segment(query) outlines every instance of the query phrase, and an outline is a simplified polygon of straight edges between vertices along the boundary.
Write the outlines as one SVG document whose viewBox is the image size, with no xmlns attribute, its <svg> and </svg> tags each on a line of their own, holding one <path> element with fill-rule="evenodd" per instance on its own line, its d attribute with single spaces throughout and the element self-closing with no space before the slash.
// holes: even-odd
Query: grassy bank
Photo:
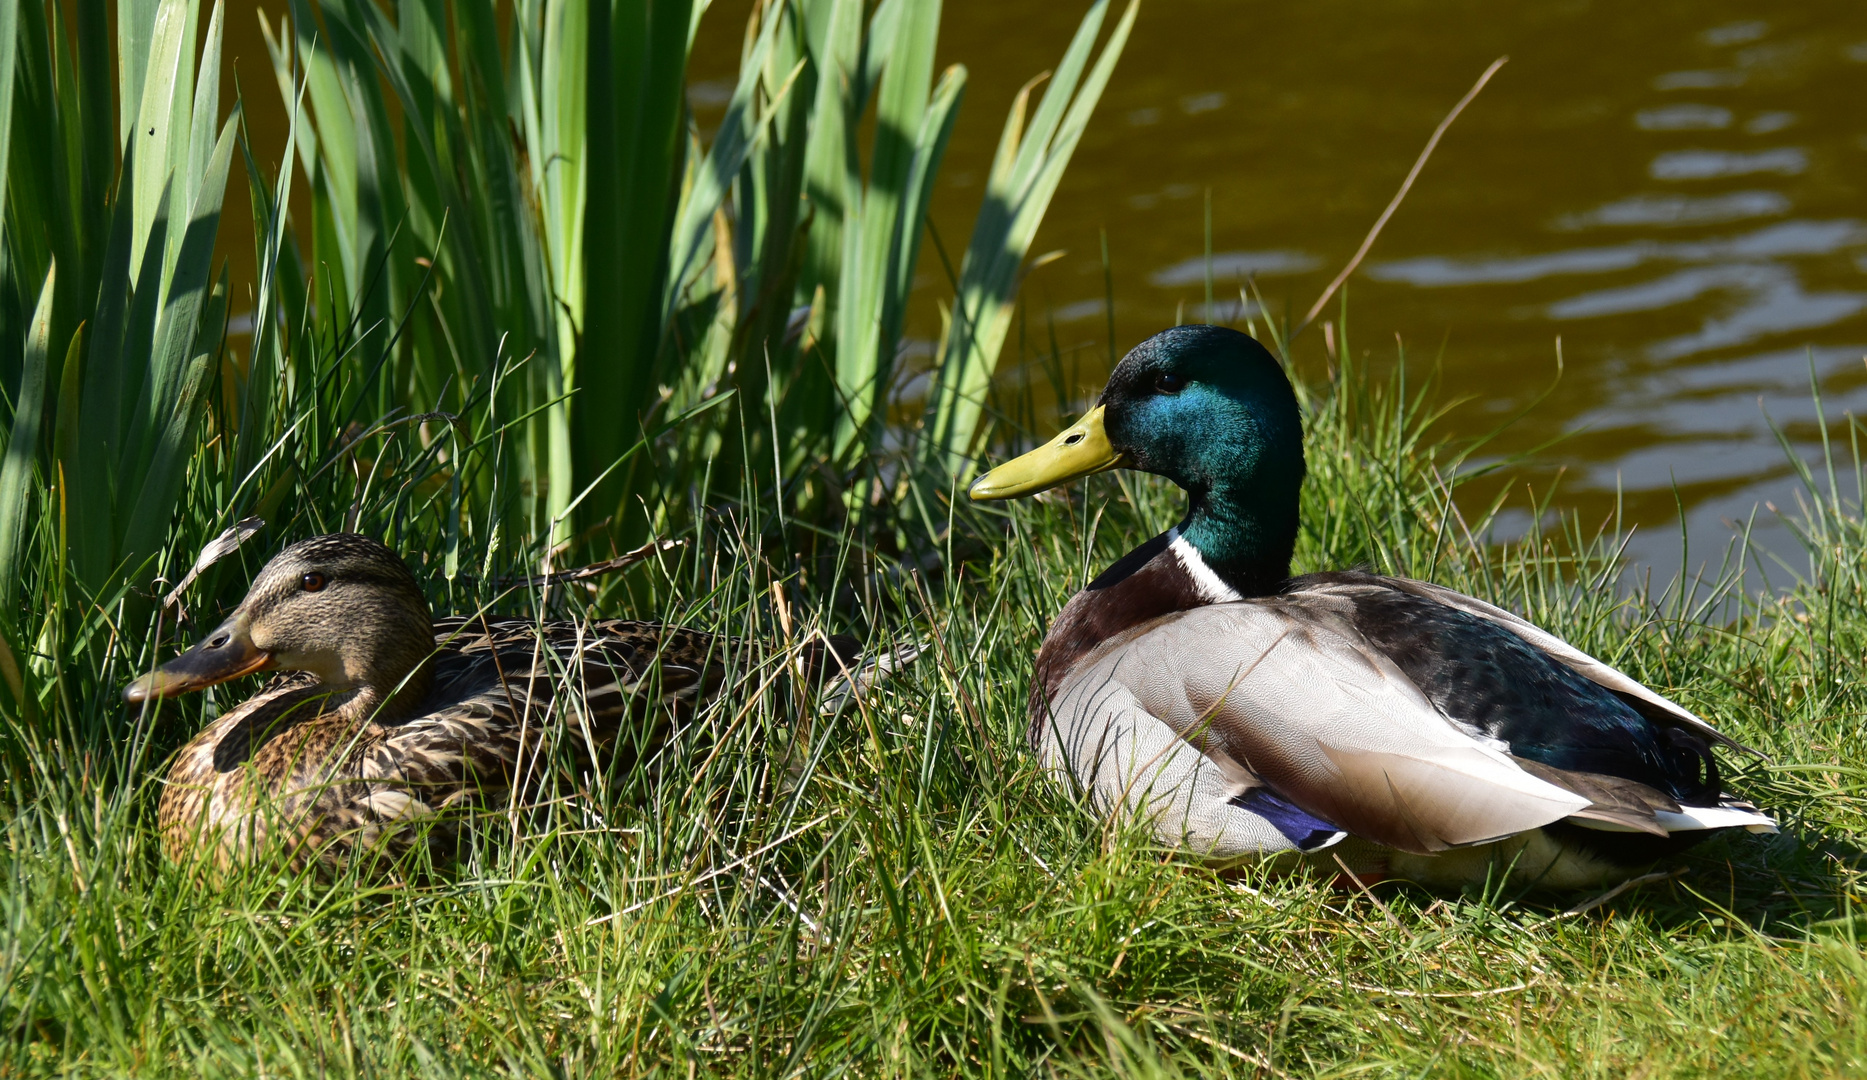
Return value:
<svg viewBox="0 0 1867 1080">
<path fill-rule="evenodd" d="M 1426 422 L 1441 393 L 1343 368 L 1309 381 L 1310 468 L 1299 569 L 1362 563 L 1441 581 L 1512 607 L 1673 696 L 1771 757 L 1732 762 L 1732 785 L 1782 817 L 1783 835 L 1708 842 L 1668 878 L 1609 899 L 1338 892 L 1311 882 L 1221 877 L 1103 827 L 1032 766 L 1025 734 L 1026 675 L 1050 618 L 1083 581 L 1178 515 L 1176 491 L 1121 473 L 1033 503 L 985 511 L 952 498 L 974 448 L 1030 401 L 986 401 L 1030 243 L 1135 15 L 1095 3 L 1046 86 L 1016 100 L 969 244 L 951 269 L 949 319 L 931 373 L 896 369 L 927 199 L 965 85 L 963 68 L 933 77 L 940 9 L 932 0 L 774 0 L 756 7 L 728 117 L 703 141 L 683 103 L 680 43 L 702 4 L 295 2 L 270 37 L 278 91 L 297 117 L 286 147 L 251 147 L 237 115 L 219 116 L 221 14 L 186 0 L 125 0 L 115 8 L 0 4 L 0 85 L 12 87 L 0 285 L 0 820 L 0 1075 L 699 1075 L 1840 1075 L 1867 1070 L 1862 659 L 1867 637 L 1859 456 L 1846 446 L 1808 484 L 1806 584 L 1766 594 L 1749 552 L 1686 587 L 1619 590 L 1614 531 L 1574 522 L 1512 544 L 1494 544 L 1469 471 Z M 651 766 L 592 785 L 566 776 L 547 799 L 482 821 L 461 866 L 392 883 L 306 878 L 267 866 L 212 880 L 160 856 L 153 816 L 169 755 L 251 684 L 132 712 L 117 696 L 127 679 L 213 625 L 269 554 L 292 539 L 346 527 L 378 535 L 410 557 L 436 609 L 548 618 L 624 615 L 794 641 L 818 628 L 925 646 L 919 662 L 850 709 L 798 718 L 765 693 L 729 694 Z M 261 281 L 245 296 L 211 260 L 224 187 L 243 175 L 252 193 Z M 651 532 L 684 542 L 653 562 L 573 590 L 519 585 L 543 567 L 607 555 Z M 165 603 L 202 545 L 251 513 L 269 526 Z M 1028 311 L 1010 348 L 1044 337 Z M 250 302 L 252 337 L 227 332 Z"/>
<path fill-rule="evenodd" d="M 388 887 L 258 872 L 209 885 L 159 858 L 151 821 L 162 759 L 203 716 L 195 700 L 140 728 L 114 704 L 115 670 L 70 688 L 71 709 L 14 738 L 0 898 L 0 1073 L 183 1075 L 973 1075 L 1849 1075 L 1867 1067 L 1867 923 L 1860 838 L 1867 831 L 1866 696 L 1854 672 L 1867 640 L 1860 517 L 1814 477 L 1813 584 L 1759 601 L 1732 577 L 1637 600 L 1609 588 L 1614 538 L 1576 530 L 1499 547 L 1482 544 L 1485 523 L 1447 510 L 1442 484 L 1455 461 L 1423 426 L 1420 400 L 1352 373 L 1309 394 L 1311 466 L 1300 568 L 1363 561 L 1444 581 L 1511 605 L 1682 701 L 1772 757 L 1735 765 L 1734 786 L 1781 815 L 1783 835 L 1715 840 L 1692 852 L 1680 874 L 1571 914 L 1590 897 L 1436 896 L 1390 885 L 1356 895 L 1301 881 L 1225 880 L 1106 830 L 1033 769 L 1024 734 L 1025 675 L 1049 618 L 1081 581 L 1175 515 L 1178 493 L 1124 474 L 997 518 L 961 508 L 950 536 L 978 556 L 924 582 L 845 539 L 843 580 L 800 579 L 750 503 L 697 532 L 685 553 L 609 587 L 593 606 L 748 632 L 781 633 L 771 585 L 784 588 L 795 633 L 817 623 L 926 641 L 923 660 L 857 710 L 792 725 L 749 696 L 725 700 L 701 719 L 716 740 L 680 765 L 489 822 L 462 871 Z"/>
</svg>

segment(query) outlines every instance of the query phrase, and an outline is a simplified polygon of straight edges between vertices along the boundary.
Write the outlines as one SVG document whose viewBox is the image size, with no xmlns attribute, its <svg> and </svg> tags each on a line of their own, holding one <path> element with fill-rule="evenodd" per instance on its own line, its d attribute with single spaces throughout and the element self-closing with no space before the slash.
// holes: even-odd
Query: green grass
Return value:
<svg viewBox="0 0 1867 1080">
<path fill-rule="evenodd" d="M 1024 736 L 1025 677 L 1048 619 L 1088 574 L 1174 517 L 1178 494 L 1126 473 L 997 517 L 958 507 L 950 540 L 978 556 L 923 584 L 848 539 L 842 579 L 807 580 L 749 500 L 672 562 L 609 586 L 589 606 L 777 635 L 770 585 L 781 581 L 796 620 L 920 637 L 928 654 L 858 710 L 790 725 L 751 695 L 724 699 L 670 768 L 488 823 L 461 870 L 390 887 L 258 871 L 209 884 L 159 858 L 151 821 L 160 762 L 202 716 L 199 701 L 136 728 L 108 696 L 132 660 L 119 651 L 37 730 L 9 724 L 8 823 L 0 857 L 0 1073 L 183 1075 L 955 1075 L 1799 1076 L 1857 1074 L 1867 1066 L 1867 912 L 1859 838 L 1867 827 L 1866 696 L 1853 671 L 1867 639 L 1858 508 L 1824 498 L 1811 543 L 1821 585 L 1757 598 L 1733 576 L 1637 601 L 1593 585 L 1611 568 L 1612 538 L 1574 529 L 1501 547 L 1445 505 L 1439 483 L 1458 458 L 1434 440 L 1422 408 L 1435 396 L 1350 371 L 1308 393 L 1312 470 L 1299 563 L 1307 568 L 1359 561 L 1424 575 L 1503 601 L 1666 691 L 1772 757 L 1737 763 L 1733 784 L 1782 816 L 1782 836 L 1720 838 L 1692 852 L 1682 874 L 1571 916 L 1577 897 L 1441 896 L 1392 885 L 1359 895 L 1305 880 L 1222 878 L 1093 821 L 1034 768 Z"/>
<path fill-rule="evenodd" d="M 1432 433 L 1438 389 L 1348 368 L 1306 386 L 1311 461 L 1300 569 L 1371 563 L 1502 601 L 1661 689 L 1772 757 L 1732 763 L 1734 786 L 1782 816 L 1783 835 L 1708 842 L 1672 877 L 1571 915 L 1588 898 L 1338 891 L 1310 881 L 1216 876 L 1090 818 L 1031 763 L 1023 718 L 1031 660 L 1052 615 L 1098 569 L 1177 517 L 1176 491 L 1121 473 L 1037 502 L 987 511 L 953 500 L 955 473 L 987 428 L 1036 428 L 1030 399 L 980 401 L 1015 322 L 1019 354 L 1040 334 L 1012 305 L 1023 256 L 1131 22 L 1095 4 L 1040 101 L 1015 106 L 970 247 L 960 257 L 941 371 L 904 448 L 885 448 L 881 425 L 922 410 L 886 396 L 925 200 L 965 78 L 932 73 L 937 3 L 810 0 L 762 7 L 727 123 L 703 146 L 678 101 L 688 5 L 434 3 L 290 2 L 274 31 L 278 91 L 300 106 L 289 147 L 247 146 L 237 117 L 218 117 L 218 20 L 186 0 L 121 0 L 114 72 L 102 9 L 0 2 L 0 141 L 8 161 L 0 267 L 0 929 L 0 1075 L 1103 1075 L 1844 1075 L 1867 1070 L 1862 831 L 1867 828 L 1867 607 L 1859 445 L 1833 446 L 1828 472 L 1806 476 L 1806 583 L 1771 593 L 1741 549 L 1717 575 L 1650 595 L 1616 592 L 1616 534 L 1571 521 L 1515 544 L 1492 543 L 1482 476 Z M 122 683 L 213 624 L 268 555 L 290 539 L 351 526 L 385 538 L 412 559 L 438 612 L 491 609 L 534 618 L 627 615 L 793 640 L 817 627 L 927 645 L 922 660 L 853 710 L 792 721 L 770 694 L 745 690 L 720 701 L 653 766 L 588 784 L 566 775 L 548 800 L 482 821 L 462 866 L 396 883 L 304 878 L 267 866 L 212 880 L 161 858 L 153 817 L 168 756 L 248 685 L 134 714 L 118 702 Z M 651 527 L 686 546 L 585 592 L 527 592 L 507 582 Z M 220 178 L 242 169 L 252 191 L 261 280 L 243 296 L 210 265 Z M 166 608 L 158 599 L 209 538 L 254 511 L 270 525 Z M 1063 354 L 1026 360 L 1066 399 Z M 257 338 L 230 346 L 226 320 L 251 304 Z M 609 32 L 579 52 L 575 30 L 599 14 Z M 553 171 L 587 144 L 596 149 L 582 174 Z"/>
</svg>

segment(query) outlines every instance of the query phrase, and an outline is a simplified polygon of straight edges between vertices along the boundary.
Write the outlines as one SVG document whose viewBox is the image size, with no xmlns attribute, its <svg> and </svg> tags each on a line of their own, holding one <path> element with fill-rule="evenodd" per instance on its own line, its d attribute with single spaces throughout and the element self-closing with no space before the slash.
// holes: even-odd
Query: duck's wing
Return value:
<svg viewBox="0 0 1867 1080">
<path fill-rule="evenodd" d="M 457 658 L 436 675 L 481 685 L 496 666 L 501 694 L 511 689 L 515 701 L 537 700 L 576 673 L 582 711 L 595 729 L 606 730 L 630 716 L 641 718 L 651 707 L 669 711 L 682 721 L 729 685 L 747 685 L 754 693 L 774 686 L 787 693 L 798 680 L 808 693 L 820 695 L 819 707 L 830 712 L 915 659 L 921 649 L 912 643 L 865 655 L 858 640 L 846 635 L 814 635 L 792 648 L 662 623 L 628 620 L 603 620 L 581 623 L 451 617 L 435 621 L 439 654 Z"/>
<path fill-rule="evenodd" d="M 1440 603 L 1505 627 L 1542 652 L 1599 685 L 1615 693 L 1637 711 L 1650 718 L 1684 727 L 1717 744 L 1761 757 L 1758 752 L 1726 736 L 1702 718 L 1609 665 L 1509 611 L 1470 596 L 1436 584 L 1398 577 L 1382 577 L 1378 581 L 1395 589 Z"/>
<path fill-rule="evenodd" d="M 321 748 L 312 760 L 344 761 L 342 783 L 330 784 L 323 814 L 353 830 L 374 829 L 421 818 L 470 798 L 505 799 L 516 786 L 528 790 L 550 772 L 545 757 L 557 746 L 582 768 L 597 763 L 599 751 L 641 757 L 657 748 L 670 728 L 655 706 L 677 709 L 705 686 L 712 665 L 694 652 L 694 632 L 636 622 L 555 623 L 453 617 L 437 621 L 434 684 L 419 714 L 387 727 L 370 726 L 356 746 Z M 653 721 L 630 725 L 629 718 Z"/>
<path fill-rule="evenodd" d="M 437 699 L 444 701 L 484 698 L 496 709 L 520 711 L 547 709 L 565 686 L 577 689 L 571 721 L 602 736 L 632 716 L 639 718 L 658 707 L 683 718 L 756 659 L 743 644 L 727 637 L 659 623 L 619 620 L 572 623 L 454 617 L 435 621 L 440 663 L 437 673 Z"/>
<path fill-rule="evenodd" d="M 1591 800 L 1523 771 L 1509 755 L 1451 724 L 1396 666 L 1354 632 L 1346 605 L 1271 598 L 1192 609 L 1141 625 L 1109 643 L 1073 673 L 1051 703 L 1056 751 L 1085 783 L 1099 788 L 1104 799 L 1140 809 L 1131 794 L 1162 779 L 1161 763 L 1178 760 L 1180 742 L 1211 763 L 1201 783 L 1223 781 L 1234 799 L 1264 789 L 1306 814 L 1368 840 L 1411 852 L 1428 853 L 1495 840 L 1563 819 L 1588 807 Z M 1150 719 L 1172 734 L 1149 762 L 1138 746 L 1123 769 L 1104 767 L 1110 730 L 1147 730 Z"/>
<path fill-rule="evenodd" d="M 1453 724 L 1481 739 L 1497 740 L 1525 770 L 1591 799 L 1591 808 L 1576 815 L 1579 824 L 1660 834 L 1741 825 L 1769 829 L 1770 821 L 1724 791 L 1712 745 L 1727 741 L 1688 712 L 1550 634 L 1491 605 L 1435 585 L 1357 572 L 1338 572 L 1297 579 L 1283 597 L 1304 608 L 1340 611 L 1357 639 L 1389 658 Z"/>
<path fill-rule="evenodd" d="M 1053 703 L 1052 723 L 1043 725 L 1037 748 L 1046 767 L 1077 786 L 1100 816 L 1146 822 L 1163 843 L 1218 858 L 1267 855 L 1294 850 L 1314 850 L 1341 838 L 1335 825 L 1312 818 L 1294 829 L 1256 811 L 1248 797 L 1261 789 L 1261 781 L 1214 748 L 1205 753 L 1182 737 L 1175 727 L 1150 712 L 1129 687 L 1101 673 L 1068 683 Z"/>
</svg>

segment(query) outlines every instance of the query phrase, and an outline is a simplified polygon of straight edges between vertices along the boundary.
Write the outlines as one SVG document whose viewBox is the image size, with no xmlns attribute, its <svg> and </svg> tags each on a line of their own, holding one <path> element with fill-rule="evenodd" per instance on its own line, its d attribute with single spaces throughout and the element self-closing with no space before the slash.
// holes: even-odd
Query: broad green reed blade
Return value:
<svg viewBox="0 0 1867 1080">
<path fill-rule="evenodd" d="M 63 501 L 68 520 L 68 555 L 79 578 L 91 582 L 100 581 L 113 567 L 114 506 L 119 487 L 115 474 L 117 460 L 129 438 L 124 399 L 134 400 L 132 364 L 123 351 L 131 312 L 132 290 L 122 287 L 100 291 L 82 375 L 82 401 L 72 404 L 78 433 L 69 456 L 60 459 Z M 102 280 L 128 282 L 133 230 L 134 171 L 126 168 L 121 174 L 102 264 Z"/>
<path fill-rule="evenodd" d="M 714 237 L 713 216 L 754 150 L 756 140 L 769 124 L 771 112 L 759 115 L 759 103 L 755 100 L 781 19 L 769 18 L 741 66 L 740 76 L 712 145 L 699 160 L 683 189 L 671 234 L 669 268 L 661 314 L 664 323 L 672 320 L 678 309 L 693 303 L 699 283 L 690 280 L 703 245 Z M 768 109 L 776 109 L 792 83 L 787 77 Z"/>
<path fill-rule="evenodd" d="M 841 280 L 842 234 L 850 172 L 847 161 L 850 152 L 848 129 L 861 107 L 863 36 L 861 0 L 813 0 L 803 5 L 807 44 L 813 62 L 816 95 L 811 112 L 812 134 L 803 166 L 803 198 L 808 201 L 811 224 L 794 304 L 810 304 L 817 288 L 834 289 Z"/>
<path fill-rule="evenodd" d="M 216 302 L 209 303 L 212 258 L 234 141 L 235 121 L 229 118 L 196 186 L 199 193 L 188 218 L 185 238 L 173 263 L 151 358 L 153 391 L 139 401 L 145 411 L 140 421 L 147 436 L 139 457 L 123 461 L 118 475 L 135 485 L 128 490 L 135 492 L 119 551 L 131 560 L 153 554 L 161 547 L 194 450 L 193 436 L 210 377 L 219 359 L 226 316 L 225 278 Z"/>
<path fill-rule="evenodd" d="M 576 379 L 579 334 L 584 321 L 584 243 L 587 181 L 584 164 L 586 137 L 589 0 L 547 4 L 541 0 L 526 0 L 518 5 L 515 23 L 517 84 L 509 100 L 519 111 L 529 152 L 526 156 L 531 189 L 539 203 L 543 252 L 547 267 L 553 329 L 544 361 L 543 392 L 557 400 Z M 549 407 L 546 457 L 543 471 L 549 482 L 548 513 L 560 526 L 551 538 L 554 543 L 568 539 L 567 505 L 575 471 L 568 401 Z"/>
<path fill-rule="evenodd" d="M 178 184 L 173 179 L 187 176 L 180 168 L 188 159 L 190 119 L 193 113 L 191 67 L 194 54 L 194 4 L 187 0 L 163 0 L 157 11 L 139 109 L 131 135 L 136 171 L 130 275 L 139 276 L 158 213 L 168 212 L 171 220 L 185 217 L 181 212 L 190 202 L 185 178 Z"/>
<path fill-rule="evenodd" d="M 13 114 L 15 61 L 20 31 L 19 12 L 19 0 L 0 0 L 0 230 L 4 230 L 8 169 L 5 164 L 10 160 L 10 151 Z"/>
<path fill-rule="evenodd" d="M 582 336 L 583 356 L 603 359 L 580 364 L 570 382 L 576 490 L 602 476 L 641 432 L 657 405 L 655 392 L 663 328 L 656 314 L 663 311 L 674 185 L 680 182 L 683 155 L 684 87 L 694 11 L 688 2 L 644 4 L 590 0 L 588 77 L 584 288 L 587 301 Z M 618 536 L 624 544 L 647 527 L 625 502 L 635 470 L 631 468 L 599 485 L 580 524 L 587 528 L 629 515 Z"/>
<path fill-rule="evenodd" d="M 906 221 L 920 223 L 926 222 L 934 184 L 965 93 L 968 72 L 963 66 L 955 65 L 943 72 L 923 113 L 913 144 L 913 152 L 903 190 L 902 207 Z M 893 302 L 885 312 L 883 336 L 898 342 L 902 333 L 907 299 L 913 288 L 914 272 L 919 260 L 924 230 L 919 227 L 904 231 L 887 270 Z"/>
<path fill-rule="evenodd" d="M 116 149 L 111 139 L 114 126 L 97 114 L 110 106 L 109 84 L 99 85 L 107 76 L 100 12 L 89 5 L 79 5 L 76 34 L 42 5 L 15 6 L 14 71 L 5 196 L 6 239 L 12 271 L 22 285 L 11 304 L 21 320 L 13 328 L 8 364 L 17 364 L 17 348 L 39 287 L 53 258 L 61 265 L 51 335 L 60 350 L 97 300 L 98 251 L 109 217 L 108 187 L 114 174 Z"/>
<path fill-rule="evenodd" d="M 400 227 L 417 229 L 412 196 L 425 191 L 417 182 L 426 174 L 412 167 L 406 179 L 397 167 L 396 137 L 378 68 L 399 58 L 394 48 L 372 40 L 368 16 L 375 4 L 336 3 L 324 6 L 323 40 L 309 3 L 293 0 L 294 21 L 322 158 L 311 178 L 317 227 L 314 233 L 314 293 L 333 309 L 321 330 L 363 377 L 353 381 L 354 392 L 326 405 L 349 422 L 361 411 L 382 411 L 394 400 L 368 372 L 388 352 L 391 327 L 409 299 L 413 245 L 392 254 L 389 237 Z M 469 347 L 488 337 L 483 303 L 469 303 L 457 322 Z M 448 252 L 435 252 L 432 227 L 416 241 L 432 256 L 447 258 Z M 410 141 L 425 148 L 420 122 L 404 124 Z M 474 283 L 468 278 L 458 287 L 471 295 Z M 431 221 L 443 212 L 433 207 L 425 217 Z M 422 163 L 423 155 L 410 154 L 410 165 Z M 427 188 L 430 203 L 441 197 Z"/>
<path fill-rule="evenodd" d="M 280 435 L 276 406 L 288 369 L 281 325 L 284 315 L 279 306 L 280 277 L 288 235 L 285 208 L 290 205 L 299 132 L 298 111 L 303 95 L 294 93 L 287 98 L 295 107 L 288 116 L 287 140 L 282 157 L 284 164 L 270 188 L 241 127 L 240 144 L 248 181 L 250 205 L 254 220 L 258 280 L 252 318 L 252 343 L 244 379 L 236 377 L 232 406 L 221 418 L 221 427 L 233 438 L 232 471 L 219 493 L 223 502 L 216 520 L 221 525 L 232 523 L 228 513 L 256 473 L 272 442 Z M 267 45 L 276 60 L 279 48 L 269 34 Z"/>
<path fill-rule="evenodd" d="M 117 6 L 117 59 L 119 74 L 117 85 L 122 91 L 119 97 L 119 146 L 126 145 L 131 137 L 140 114 L 140 104 L 162 0 L 122 0 Z"/>
<path fill-rule="evenodd" d="M 1001 138 L 973 235 L 963 258 L 952 323 L 943 357 L 938 392 L 930 400 L 925 454 L 941 473 L 963 474 L 981 432 L 980 423 L 991 379 L 1010 326 L 1024 261 L 1050 201 L 1127 41 L 1139 8 L 1139 0 L 1131 0 L 1085 79 L 1084 75 L 1108 4 L 1099 0 L 1083 20 L 1027 126 L 1022 123 L 1029 87 L 1021 94 Z"/>
<path fill-rule="evenodd" d="M 838 422 L 837 449 L 840 456 L 866 428 L 881 402 L 892 368 L 906 295 L 901 291 L 897 266 L 917 243 L 923 223 L 906 200 L 915 162 L 917 136 L 928 110 L 941 6 L 938 0 L 893 0 L 886 17 L 879 11 L 872 26 L 871 46 L 881 51 L 874 142 L 865 186 L 859 158 L 852 154 L 847 163 L 844 251 L 844 281 L 837 298 L 836 366 L 839 391 L 848 411 Z M 878 41 L 877 29 L 889 32 Z"/>
<path fill-rule="evenodd" d="M 224 0 L 215 0 L 207 30 L 192 98 L 192 111 L 189 119 L 187 152 L 177 165 L 187 183 L 181 190 L 183 201 L 190 206 L 196 204 L 209 177 L 213 156 L 221 140 L 216 135 L 216 119 L 219 113 L 221 67 L 222 61 Z"/>
<path fill-rule="evenodd" d="M 25 343 L 19 390 L 0 468 L 0 606 L 10 615 L 16 600 L 28 535 L 28 526 L 39 499 L 40 480 L 35 475 L 40 457 L 41 428 L 46 407 L 52 312 L 56 275 L 56 264 L 48 272 L 36 305 Z"/>
</svg>

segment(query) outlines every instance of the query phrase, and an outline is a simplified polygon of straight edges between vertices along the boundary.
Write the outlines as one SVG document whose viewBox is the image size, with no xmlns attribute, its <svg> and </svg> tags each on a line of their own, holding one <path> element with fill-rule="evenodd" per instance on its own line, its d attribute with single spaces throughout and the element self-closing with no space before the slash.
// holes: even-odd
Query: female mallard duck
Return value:
<svg viewBox="0 0 1867 1080">
<path fill-rule="evenodd" d="M 1119 560 L 1066 604 L 1039 651 L 1030 707 L 1033 740 L 1049 768 L 1073 775 L 1100 811 L 1145 819 L 1161 842 L 1225 861 L 1289 853 L 1321 866 L 1340 862 L 1364 882 L 1388 875 L 1451 888 L 1499 877 L 1559 889 L 1610 883 L 1726 827 L 1774 832 L 1772 820 L 1723 793 L 1712 745 L 1744 749 L 1674 702 L 1507 611 L 1435 584 L 1356 571 L 1289 576 L 1305 468 L 1299 407 L 1283 369 L 1254 339 L 1225 328 L 1183 325 L 1144 341 L 1115 368 L 1097 406 L 1049 444 L 987 473 L 970 490 L 976 500 L 1023 497 L 1093 472 L 1122 467 L 1164 475 L 1189 493 L 1189 512 L 1180 524 Z"/>
<path fill-rule="evenodd" d="M 336 868 L 356 854 L 393 861 L 418 842 L 450 841 L 458 824 L 443 812 L 471 803 L 494 806 L 535 785 L 550 751 L 561 748 L 583 772 L 647 756 L 675 723 L 768 658 L 750 642 L 646 622 L 541 623 L 454 617 L 435 621 L 411 571 L 394 552 L 363 535 L 341 534 L 311 538 L 286 548 L 265 566 L 232 616 L 190 650 L 131 684 L 124 695 L 132 703 L 190 692 L 258 671 L 288 672 L 216 719 L 178 754 L 160 799 L 159 824 L 169 855 L 178 861 L 210 844 L 210 860 L 222 866 L 255 860 L 282 840 L 293 865 Z M 854 641 L 839 637 L 804 645 L 796 669 L 810 683 L 854 663 Z M 577 688 L 573 701 L 553 701 L 566 685 Z"/>
</svg>

